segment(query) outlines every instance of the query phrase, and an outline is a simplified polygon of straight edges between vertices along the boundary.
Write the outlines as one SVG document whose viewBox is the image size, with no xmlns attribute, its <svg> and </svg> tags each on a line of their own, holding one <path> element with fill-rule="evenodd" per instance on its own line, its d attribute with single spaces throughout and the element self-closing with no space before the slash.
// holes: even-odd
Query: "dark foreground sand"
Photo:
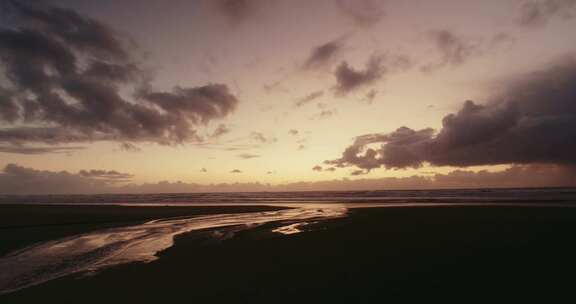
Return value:
<svg viewBox="0 0 576 304">
<path fill-rule="evenodd" d="M 415 299 L 427 302 L 449 299 L 464 303 L 476 302 L 517 303 L 526 299 L 549 303 L 563 302 L 572 303 L 576 300 L 576 245 L 574 241 L 576 230 L 576 208 L 470 207 L 417 207 L 413 208 L 377 208 L 352 210 L 349 217 L 325 222 L 314 231 L 287 236 L 270 233 L 266 226 L 242 232 L 234 238 L 220 243 L 210 242 L 207 234 L 198 233 L 185 235 L 177 239 L 175 246 L 161 253 L 159 260 L 149 264 L 130 264 L 107 270 L 96 276 L 81 279 L 65 278 L 0 297 L 0 303 L 385 303 L 397 303 Z"/>
</svg>

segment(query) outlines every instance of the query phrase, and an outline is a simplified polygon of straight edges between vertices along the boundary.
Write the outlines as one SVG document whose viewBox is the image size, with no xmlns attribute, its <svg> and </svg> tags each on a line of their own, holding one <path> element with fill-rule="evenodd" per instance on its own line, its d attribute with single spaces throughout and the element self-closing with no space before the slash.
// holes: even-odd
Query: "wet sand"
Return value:
<svg viewBox="0 0 576 304">
<path fill-rule="evenodd" d="M 150 220 L 181 216 L 195 216 L 226 213 L 239 213 L 276 210 L 284 209 L 280 207 L 258 206 L 213 206 L 199 207 L 149 206 L 135 206 L 69 205 L 0 205 L 0 256 L 4 255 L 13 250 L 39 242 L 100 229 L 138 224 Z"/>
<path fill-rule="evenodd" d="M 330 220 L 317 224 L 313 231 L 290 235 L 273 234 L 271 227 L 266 225 L 240 232 L 234 238 L 215 243 L 209 231 L 178 236 L 175 245 L 160 254 L 160 259 L 148 264 L 129 264 L 106 270 L 98 275 L 81 279 L 63 278 L 0 297 L 1 303 L 104 303 L 150 303 L 154 302 L 205 303 L 366 303 L 415 299 L 428 300 L 450 298 L 465 303 L 480 301 L 500 302 L 526 299 L 553 302 L 561 299 L 570 302 L 574 301 L 574 275 L 576 268 L 576 246 L 573 241 L 576 230 L 576 208 L 468 207 L 428 207 L 352 209 L 348 217 Z"/>
</svg>

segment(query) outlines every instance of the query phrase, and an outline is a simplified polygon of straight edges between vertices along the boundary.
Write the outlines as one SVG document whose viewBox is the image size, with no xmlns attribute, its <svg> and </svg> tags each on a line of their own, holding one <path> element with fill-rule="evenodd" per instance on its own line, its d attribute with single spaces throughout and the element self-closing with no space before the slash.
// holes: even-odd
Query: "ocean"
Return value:
<svg viewBox="0 0 576 304">
<path fill-rule="evenodd" d="M 80 195 L 0 195 L 0 204 L 61 204 L 88 205 L 99 204 L 122 205 L 164 205 L 168 206 L 189 205 L 233 205 L 237 204 L 254 205 L 283 205 L 311 203 L 327 204 L 332 203 L 361 204 L 398 204 L 463 203 L 571 203 L 576 202 L 576 188 L 518 188 L 514 189 L 448 189 L 426 190 L 388 190 L 366 191 L 328 191 L 282 192 L 219 193 L 187 193 L 165 194 L 102 194 Z"/>
</svg>

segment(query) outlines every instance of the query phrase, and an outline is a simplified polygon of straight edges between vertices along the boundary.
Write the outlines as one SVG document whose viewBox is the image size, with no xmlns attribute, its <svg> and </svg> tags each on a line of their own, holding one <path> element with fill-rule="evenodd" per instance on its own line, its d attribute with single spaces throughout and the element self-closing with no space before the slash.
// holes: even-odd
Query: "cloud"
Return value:
<svg viewBox="0 0 576 304">
<path fill-rule="evenodd" d="M 576 184 L 576 167 L 571 167 L 552 165 L 525 165 L 523 166 L 514 166 L 505 170 L 493 172 L 483 170 L 476 172 L 461 170 L 456 170 L 446 174 L 435 174 L 433 177 L 434 182 L 444 187 L 461 188 L 496 187 L 510 187 L 514 188 L 521 187 L 558 187 L 566 186 L 570 187 Z"/>
<path fill-rule="evenodd" d="M 317 165 L 312 168 L 313 171 L 317 171 L 318 172 L 323 171 L 323 170 L 322 166 Z"/>
<path fill-rule="evenodd" d="M 538 1 L 525 1 L 520 8 L 517 23 L 522 26 L 532 28 L 540 27 L 546 25 L 551 19 L 559 17 L 560 18 L 567 19 L 574 18 L 576 11 L 576 1 L 572 0 L 542 0 Z"/>
<path fill-rule="evenodd" d="M 439 132 L 429 129 L 414 130 L 403 126 L 392 133 L 370 134 L 357 137 L 354 143 L 345 150 L 339 159 L 326 161 L 325 163 L 340 167 L 356 167 L 360 169 L 369 170 L 382 167 L 389 169 L 416 168 L 426 163 L 438 166 L 462 166 L 509 164 L 553 164 L 570 166 L 576 164 L 576 104 L 573 100 L 576 96 L 576 56 L 568 56 L 540 71 L 522 76 L 505 84 L 501 91 L 496 93 L 486 105 L 480 105 L 472 101 L 466 101 L 459 112 L 445 116 L 442 122 L 443 127 Z"/>
<path fill-rule="evenodd" d="M 336 115 L 337 111 L 336 109 L 330 109 L 326 110 L 323 110 L 319 113 L 314 115 L 309 119 L 313 120 L 318 120 L 327 119 L 335 115 Z"/>
<path fill-rule="evenodd" d="M 15 17 L 9 26 L 0 27 L 0 63 L 3 67 L 4 76 L 8 81 L 5 87 L 0 87 L 0 121 L 5 126 L 0 129 L 0 143 L 19 145 L 26 143 L 44 143 L 53 145 L 74 142 L 115 141 L 126 143 L 137 142 L 152 142 L 162 144 L 177 144 L 182 142 L 199 140 L 196 129 L 210 121 L 225 118 L 237 108 L 238 100 L 224 84 L 211 84 L 195 87 L 176 86 L 170 91 L 155 91 L 148 85 L 150 78 L 130 55 L 128 44 L 113 30 L 104 24 L 67 9 L 52 7 L 37 3 L 12 1 L 8 7 Z M 133 98 L 124 97 L 123 92 L 138 91 Z"/>
<path fill-rule="evenodd" d="M 445 67 L 453 67 L 461 65 L 465 63 L 470 59 L 481 54 L 482 52 L 482 45 L 479 41 L 464 37 L 453 32 L 452 31 L 443 29 L 444 30 L 433 30 L 428 33 L 428 37 L 431 42 L 440 55 L 438 61 L 427 65 L 421 69 L 425 71 L 433 71 Z"/>
<path fill-rule="evenodd" d="M 368 173 L 367 171 L 363 170 L 355 170 L 350 173 L 353 176 L 363 175 Z"/>
<path fill-rule="evenodd" d="M 256 0 L 217 0 L 213 2 L 215 3 L 217 11 L 224 16 L 228 21 L 232 25 L 237 25 L 244 22 L 252 16 L 257 8 L 260 6 L 260 1 Z"/>
<path fill-rule="evenodd" d="M 261 155 L 246 153 L 241 153 L 243 154 L 238 154 L 237 157 L 243 159 L 248 159 L 257 158 L 261 157 Z"/>
<path fill-rule="evenodd" d="M 205 185 L 177 182 L 122 186 L 116 190 L 125 193 L 146 193 L 233 192 L 253 191 L 257 192 L 266 191 L 326 191 L 392 189 L 407 189 L 476 188 L 509 188 L 532 187 L 576 187 L 576 171 L 564 167 L 554 166 L 541 166 L 531 165 L 529 166 L 516 166 L 500 171 L 492 172 L 483 170 L 478 172 L 462 170 L 458 170 L 445 174 L 435 174 L 427 176 L 416 175 L 405 177 L 366 178 L 331 180 L 312 182 L 298 182 L 275 185 L 256 183 L 240 183 Z"/>
<path fill-rule="evenodd" d="M 509 46 L 513 45 L 516 41 L 517 40 L 515 37 L 508 33 L 504 32 L 499 32 L 501 33 L 497 33 L 492 36 L 490 42 L 491 46 L 497 46 L 502 45 Z"/>
<path fill-rule="evenodd" d="M 374 25 L 379 22 L 384 18 L 385 14 L 384 8 L 382 6 L 382 1 L 370 0 L 335 0 L 335 3 L 338 9 L 358 27 L 369 27 Z"/>
<path fill-rule="evenodd" d="M 322 90 L 318 90 L 320 91 L 315 91 L 296 101 L 295 105 L 296 107 L 300 107 L 305 105 L 323 96 L 324 95 L 324 91 Z"/>
<path fill-rule="evenodd" d="M 378 93 L 378 91 L 374 89 L 372 89 L 367 93 L 366 94 L 362 100 L 363 101 L 369 104 L 372 104 Z"/>
<path fill-rule="evenodd" d="M 369 170 L 381 167 L 392 168 L 420 167 L 423 161 L 419 157 L 419 152 L 425 150 L 425 145 L 431 140 L 434 131 L 431 129 L 427 129 L 416 131 L 405 127 L 401 127 L 394 132 L 389 134 L 369 134 L 360 136 L 355 139 L 355 142 L 344 151 L 341 158 L 324 162 L 339 167 L 353 166 L 362 169 Z M 368 145 L 375 144 L 383 144 L 378 148 L 373 148 Z"/>
<path fill-rule="evenodd" d="M 128 143 L 124 142 L 120 144 L 120 148 L 122 151 L 131 152 L 140 152 L 141 150 L 140 148 L 135 145 L 131 143 Z"/>
<path fill-rule="evenodd" d="M 15 145 L 17 146 L 0 146 L 0 153 L 26 154 L 31 155 L 45 154 L 54 153 L 71 153 L 79 150 L 86 149 L 83 147 L 37 147 L 21 146 Z"/>
<path fill-rule="evenodd" d="M 237 169 L 233 169 L 235 170 L 231 170 L 230 173 L 242 173 L 242 171 Z"/>
<path fill-rule="evenodd" d="M 326 191 L 392 189 L 423 189 L 456 188 L 549 187 L 576 187 L 576 168 L 556 165 L 517 165 L 501 171 L 492 172 L 483 170 L 478 172 L 463 170 L 458 170 L 445 174 L 438 174 L 416 175 L 405 177 L 366 178 L 354 179 L 327 180 L 315 182 L 298 182 L 275 185 L 256 183 L 239 183 L 201 184 L 178 181 L 173 182 L 163 181 L 155 183 L 135 184 L 119 183 L 115 180 L 85 177 L 81 175 L 67 172 L 44 171 L 24 167 L 14 164 L 8 164 L 0 174 L 0 194 L 69 194 L 92 193 L 180 193 L 203 192 L 298 191 Z M 328 167 L 323 171 L 331 171 Z M 240 174 L 240 170 L 232 170 Z M 274 173 L 270 170 L 268 174 Z"/>
<path fill-rule="evenodd" d="M 343 47 L 343 38 L 338 38 L 340 39 L 333 40 L 318 46 L 314 47 L 311 51 L 303 66 L 304 69 L 309 70 L 317 69 L 321 68 L 326 67 L 333 62 L 336 56 L 342 51 Z"/>
<path fill-rule="evenodd" d="M 283 80 L 279 80 L 268 84 L 264 84 L 262 87 L 265 93 L 268 94 L 281 93 L 285 94 L 290 93 L 290 90 L 283 84 Z"/>
<path fill-rule="evenodd" d="M 124 173 L 119 172 L 115 170 L 97 170 L 93 169 L 91 170 L 83 170 L 79 171 L 79 175 L 83 176 L 84 177 L 95 178 L 99 178 L 115 180 L 127 180 L 132 178 L 133 176 L 132 174 Z"/>
<path fill-rule="evenodd" d="M 203 168 L 199 171 L 204 173 L 208 172 L 206 168 Z"/>
<path fill-rule="evenodd" d="M 131 177 L 131 175 L 117 172 L 100 170 L 82 171 L 77 174 L 64 171 L 57 172 L 51 171 L 43 171 L 25 167 L 14 164 L 7 164 L 0 173 L 0 193 L 11 194 L 53 194 L 100 193 L 107 193 L 116 189 L 114 185 Z"/>
<path fill-rule="evenodd" d="M 224 124 L 220 124 L 213 132 L 211 135 L 212 138 L 218 138 L 230 132 L 231 130 Z"/>
<path fill-rule="evenodd" d="M 254 141 L 261 143 L 272 143 L 277 142 L 277 138 L 273 137 L 268 137 L 263 134 L 264 133 L 258 132 L 253 132 L 250 134 L 250 138 Z"/>
<path fill-rule="evenodd" d="M 299 133 L 299 131 L 295 129 L 292 129 L 288 131 L 289 134 L 293 136 L 297 136 Z"/>
<path fill-rule="evenodd" d="M 336 94 L 340 96 L 344 96 L 350 92 L 355 90 L 360 87 L 371 84 L 382 77 L 385 73 L 385 68 L 383 67 L 381 58 L 377 57 L 371 57 L 364 70 L 358 70 L 352 67 L 346 62 L 342 62 L 336 69 L 334 74 L 337 83 L 335 87 Z"/>
<path fill-rule="evenodd" d="M 336 80 L 336 84 L 334 88 L 336 96 L 345 96 L 349 93 L 363 87 L 370 85 L 379 80 L 389 73 L 405 70 L 410 67 L 411 63 L 408 57 L 396 55 L 384 54 L 382 55 L 375 55 L 371 56 L 363 70 L 356 69 L 344 61 L 337 67 L 334 73 Z"/>
</svg>

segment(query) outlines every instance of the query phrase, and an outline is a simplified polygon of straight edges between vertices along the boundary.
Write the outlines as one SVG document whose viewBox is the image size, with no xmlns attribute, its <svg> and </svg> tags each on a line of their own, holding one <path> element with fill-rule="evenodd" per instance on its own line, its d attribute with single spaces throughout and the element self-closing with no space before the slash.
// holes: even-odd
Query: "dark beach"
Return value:
<svg viewBox="0 0 576 304">
<path fill-rule="evenodd" d="M 159 254 L 160 259 L 148 264 L 135 263 L 111 268 L 96 275 L 79 279 L 72 277 L 59 279 L 0 297 L 1 303 L 117 303 L 121 302 L 210 303 L 361 303 L 421 299 L 426 300 L 451 298 L 465 303 L 480 300 L 495 302 L 504 300 L 517 301 L 521 299 L 573 300 L 573 282 L 576 248 L 572 240 L 576 227 L 576 209 L 556 207 L 428 207 L 351 209 L 348 217 L 317 223 L 310 231 L 291 235 L 272 233 L 267 225 L 243 231 L 230 239 L 215 243 L 209 232 L 185 234 L 177 237 L 175 245 Z M 210 212 L 201 208 L 181 208 L 161 207 L 154 211 L 166 216 Z M 147 208 L 129 207 L 123 219 L 141 220 L 152 216 Z M 3 230 L 3 245 L 6 237 Z"/>
</svg>

